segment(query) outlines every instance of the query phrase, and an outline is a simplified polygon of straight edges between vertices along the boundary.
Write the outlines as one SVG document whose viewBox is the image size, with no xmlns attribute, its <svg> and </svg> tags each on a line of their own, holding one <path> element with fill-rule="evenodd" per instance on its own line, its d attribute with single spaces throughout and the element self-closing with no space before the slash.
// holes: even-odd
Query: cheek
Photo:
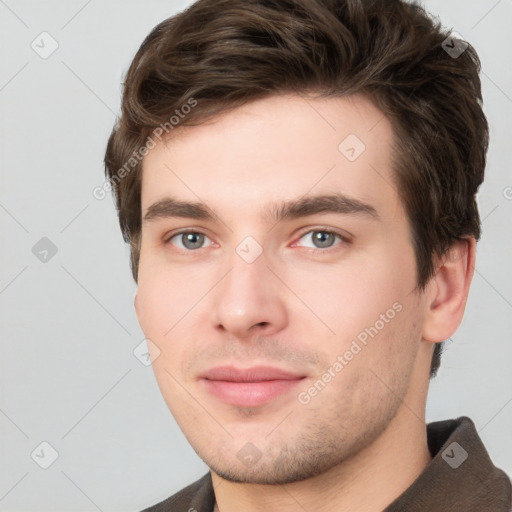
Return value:
<svg viewBox="0 0 512 512">
<path fill-rule="evenodd" d="M 137 309 L 138 319 L 144 333 L 148 338 L 159 337 L 163 335 L 170 326 L 171 317 L 170 313 L 173 309 L 172 293 L 168 293 L 169 288 L 163 279 L 147 279 L 139 274 L 139 279 L 137 295 L 138 308 Z"/>
<path fill-rule="evenodd" d="M 161 338 L 187 313 L 204 293 L 203 289 L 208 283 L 208 278 L 196 269 L 192 273 L 191 268 L 171 266 L 161 254 L 153 255 L 142 252 L 139 267 L 137 299 L 138 306 L 137 311 L 139 322 L 147 337 L 154 336 Z"/>
<path fill-rule="evenodd" d="M 380 315 L 385 315 L 384 321 L 395 317 L 396 309 L 404 307 L 415 284 L 415 267 L 406 257 L 397 262 L 391 255 L 382 254 L 379 258 L 373 255 L 366 258 L 356 258 L 352 261 L 332 266 L 317 265 L 314 271 L 298 271 L 289 268 L 284 279 L 302 300 L 304 306 L 295 300 L 292 310 L 297 314 L 296 322 L 308 325 L 318 333 L 325 332 L 327 341 L 330 332 L 333 340 L 343 343 L 355 336 L 362 330 L 378 322 L 377 328 L 381 326 Z M 305 322 L 308 317 L 313 321 Z"/>
<path fill-rule="evenodd" d="M 200 333 L 207 325 L 203 300 L 218 278 L 216 273 L 206 268 L 200 268 L 194 265 L 177 267 L 155 258 L 141 258 L 137 296 L 137 312 L 139 323 L 146 338 L 150 339 L 159 349 L 158 357 L 152 363 L 159 382 L 167 382 L 166 386 L 175 386 L 166 371 L 178 376 L 182 374 L 181 364 L 194 356 L 193 351 L 197 349 L 192 340 L 201 338 Z"/>
<path fill-rule="evenodd" d="M 186 342 L 190 338 L 184 334 L 190 332 L 188 322 L 191 318 L 185 314 L 191 307 L 188 302 L 192 304 L 197 301 L 197 294 L 189 291 L 191 287 L 184 286 L 180 277 L 146 261 L 141 267 L 139 278 L 137 296 L 137 313 L 139 322 L 146 338 L 152 341 L 148 346 L 152 356 L 152 368 L 164 399 L 169 409 L 173 415 L 178 415 L 180 410 L 179 403 L 187 404 L 190 399 L 179 384 L 181 380 L 180 366 L 186 354 Z"/>
</svg>

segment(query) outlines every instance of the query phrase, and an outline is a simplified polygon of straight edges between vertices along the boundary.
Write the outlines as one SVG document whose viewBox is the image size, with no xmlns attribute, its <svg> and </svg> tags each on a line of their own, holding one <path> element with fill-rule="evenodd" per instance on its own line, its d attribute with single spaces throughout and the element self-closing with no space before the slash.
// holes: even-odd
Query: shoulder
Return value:
<svg viewBox="0 0 512 512">
<path fill-rule="evenodd" d="M 206 473 L 202 478 L 191 484 L 165 500 L 150 507 L 141 512 L 212 512 L 215 501 L 212 482 L 210 473 Z"/>
</svg>

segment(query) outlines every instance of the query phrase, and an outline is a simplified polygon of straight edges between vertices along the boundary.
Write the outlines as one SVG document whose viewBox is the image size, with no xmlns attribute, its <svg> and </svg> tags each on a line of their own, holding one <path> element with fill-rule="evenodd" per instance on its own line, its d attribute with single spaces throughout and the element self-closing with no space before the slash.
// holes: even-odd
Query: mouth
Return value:
<svg viewBox="0 0 512 512">
<path fill-rule="evenodd" d="M 201 380 L 210 394 L 227 404 L 239 407 L 258 407 L 266 404 L 285 394 L 289 393 L 307 376 L 282 370 L 277 368 L 261 366 L 244 369 L 239 369 L 229 366 L 211 368 L 201 376 Z"/>
</svg>

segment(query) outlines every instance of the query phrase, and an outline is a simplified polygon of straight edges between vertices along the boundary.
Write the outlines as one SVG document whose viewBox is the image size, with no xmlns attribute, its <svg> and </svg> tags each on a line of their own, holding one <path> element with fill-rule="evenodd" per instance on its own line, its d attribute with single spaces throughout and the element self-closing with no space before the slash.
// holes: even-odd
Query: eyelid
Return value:
<svg viewBox="0 0 512 512">
<path fill-rule="evenodd" d="M 296 241 L 291 245 L 293 246 L 303 237 L 307 234 L 313 232 L 325 232 L 333 234 L 339 236 L 343 242 L 347 243 L 351 243 L 353 240 L 353 235 L 345 231 L 343 231 L 327 226 L 311 226 L 302 229 L 296 237 Z M 323 249 L 318 248 L 320 251 L 324 252 L 330 248 Z"/>
<path fill-rule="evenodd" d="M 202 228 L 198 228 L 190 227 L 189 228 L 185 228 L 174 230 L 165 234 L 163 237 L 163 242 L 168 243 L 174 236 L 190 233 L 196 233 L 201 234 L 211 239 L 211 238 Z"/>
</svg>

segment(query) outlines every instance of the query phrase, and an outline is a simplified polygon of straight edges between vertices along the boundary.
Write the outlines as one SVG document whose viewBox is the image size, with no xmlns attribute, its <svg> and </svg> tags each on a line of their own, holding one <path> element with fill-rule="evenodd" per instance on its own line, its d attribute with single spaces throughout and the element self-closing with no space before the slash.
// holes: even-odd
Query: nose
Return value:
<svg viewBox="0 0 512 512">
<path fill-rule="evenodd" d="M 234 253 L 231 263 L 231 270 L 216 288 L 213 299 L 212 320 L 215 329 L 230 334 L 238 339 L 246 339 L 260 335 L 273 335 L 287 326 L 288 318 L 284 298 L 283 286 L 273 273 L 267 266 L 267 261 L 263 254 L 252 263 L 248 263 Z"/>
</svg>

